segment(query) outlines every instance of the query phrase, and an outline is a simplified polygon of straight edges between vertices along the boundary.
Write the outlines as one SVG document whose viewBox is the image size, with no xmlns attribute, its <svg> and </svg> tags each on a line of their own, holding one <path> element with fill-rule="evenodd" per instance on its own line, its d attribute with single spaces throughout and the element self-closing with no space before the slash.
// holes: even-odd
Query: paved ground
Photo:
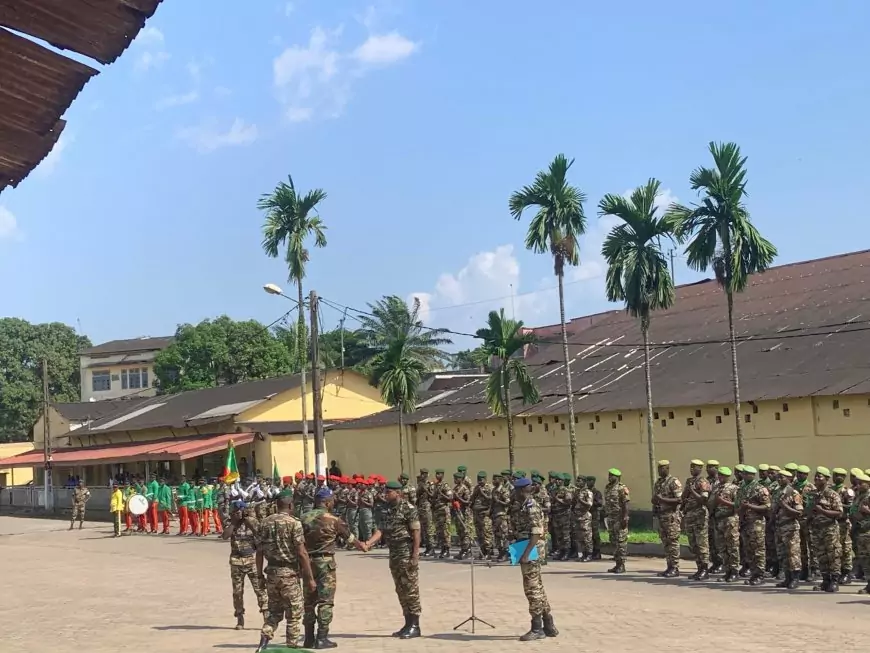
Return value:
<svg viewBox="0 0 870 653">
<path fill-rule="evenodd" d="M 478 615 L 495 625 L 494 630 L 479 626 L 476 635 L 452 629 L 470 613 L 468 565 L 425 561 L 421 571 L 425 638 L 402 644 L 388 636 L 401 622 L 386 563 L 381 554 L 340 554 L 338 602 L 333 630 L 341 648 L 364 653 L 378 651 L 515 651 L 532 649 L 630 652 L 652 648 L 653 637 L 659 650 L 692 650 L 716 637 L 716 649 L 767 649 L 782 637 L 808 648 L 859 650 L 870 638 L 870 599 L 856 594 L 858 586 L 850 586 L 834 596 L 804 590 L 788 594 L 771 588 L 665 581 L 651 576 L 662 565 L 658 560 L 638 559 L 629 563 L 630 574 L 614 578 L 604 572 L 608 564 L 551 563 L 544 580 L 561 634 L 558 639 L 524 645 L 514 640 L 527 628 L 528 618 L 517 568 L 476 566 Z M 105 524 L 86 524 L 85 530 L 68 533 L 63 522 L 0 516 L 0 575 L 3 599 L 0 614 L 1 640 L 17 653 L 36 653 L 51 648 L 92 653 L 115 653 L 124 646 L 169 653 L 254 649 L 258 640 L 257 628 L 234 632 L 227 563 L 227 544 L 215 539 L 140 536 L 112 539 Z M 248 594 L 249 621 L 256 626 L 256 603 Z"/>
</svg>

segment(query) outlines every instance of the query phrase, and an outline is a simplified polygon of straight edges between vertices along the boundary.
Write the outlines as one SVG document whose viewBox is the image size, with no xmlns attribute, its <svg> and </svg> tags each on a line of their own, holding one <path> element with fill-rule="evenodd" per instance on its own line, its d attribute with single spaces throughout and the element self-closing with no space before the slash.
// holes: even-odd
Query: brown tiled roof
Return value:
<svg viewBox="0 0 870 653">
<path fill-rule="evenodd" d="M 870 393 L 870 254 L 869 250 L 778 267 L 753 277 L 745 291 L 735 296 L 734 306 L 741 398 L 745 402 L 795 397 Z M 732 398 L 726 295 L 714 280 L 679 286 L 673 308 L 653 314 L 649 337 L 654 346 L 650 373 L 655 407 L 669 407 L 730 403 Z M 644 408 L 646 403 L 641 332 L 637 320 L 618 310 L 573 320 L 569 346 L 576 411 L 583 413 Z M 539 343 L 527 363 L 537 381 L 542 400 L 532 407 L 514 401 L 514 414 L 565 414 L 563 355 L 557 337 Z M 480 381 L 430 400 L 406 417 L 406 423 L 487 419 L 491 415 L 485 400 L 485 381 Z M 395 411 L 384 411 L 334 428 L 362 428 L 396 423 Z"/>
<path fill-rule="evenodd" d="M 95 421 L 109 415 L 135 409 L 147 399 L 139 397 L 133 397 L 125 399 L 116 399 L 91 402 L 61 403 L 51 404 L 63 418 L 73 422 Z"/>
<path fill-rule="evenodd" d="M 148 337 L 110 341 L 84 350 L 80 353 L 88 355 L 102 355 L 121 354 L 165 349 L 174 342 L 174 336 L 167 336 L 165 337 Z"/>
<path fill-rule="evenodd" d="M 161 0 L 0 0 L 0 192 L 8 186 L 15 187 L 45 158 L 57 141 L 66 124 L 61 118 L 86 83 L 97 71 L 91 67 L 72 60 L 9 30 L 35 37 L 59 49 L 71 50 L 105 64 L 113 62 L 127 47 L 155 11 Z"/>
</svg>

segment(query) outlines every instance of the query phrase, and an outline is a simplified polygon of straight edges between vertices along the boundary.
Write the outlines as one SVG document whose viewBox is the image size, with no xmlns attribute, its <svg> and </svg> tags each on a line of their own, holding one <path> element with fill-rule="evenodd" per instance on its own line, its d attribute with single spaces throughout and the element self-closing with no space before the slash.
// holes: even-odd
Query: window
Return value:
<svg viewBox="0 0 870 653">
<path fill-rule="evenodd" d="M 566 430 L 566 427 L 564 423 L 562 423 L 561 422 L 560 427 L 562 431 Z"/>
<path fill-rule="evenodd" d="M 688 417 L 690 418 L 686 418 L 687 426 L 694 426 L 694 418 Z"/>
<path fill-rule="evenodd" d="M 776 412 L 774 413 L 775 419 L 775 421 L 780 421 L 781 419 L 781 414 L 780 412 Z"/>
<path fill-rule="evenodd" d="M 702 415 L 702 413 L 700 409 L 696 409 L 695 412 L 695 417 L 699 417 L 699 419 Z"/>
<path fill-rule="evenodd" d="M 667 421 L 666 419 L 662 419 L 661 421 L 661 425 L 662 427 L 666 427 L 667 425 Z"/>
<path fill-rule="evenodd" d="M 148 370 L 147 368 L 135 368 L 127 370 L 127 369 L 121 371 L 121 385 L 122 389 L 134 389 L 147 388 L 149 387 Z"/>
<path fill-rule="evenodd" d="M 588 425 L 589 430 L 594 430 L 595 428 L 595 423 L 593 422 L 589 422 Z"/>
<path fill-rule="evenodd" d="M 97 392 L 107 391 L 111 390 L 111 378 L 109 372 L 92 372 L 92 391 Z"/>
<path fill-rule="evenodd" d="M 611 423 L 612 425 L 612 429 L 616 429 L 617 427 L 617 423 L 616 421 L 612 421 Z"/>
<path fill-rule="evenodd" d="M 850 417 L 850 408 L 845 408 L 842 410 L 844 418 L 845 417 Z"/>
<path fill-rule="evenodd" d="M 528 425 L 528 430 L 529 432 L 533 432 L 533 425 L 531 424 Z"/>
<path fill-rule="evenodd" d="M 835 409 L 835 410 L 839 408 L 839 400 L 833 400 L 833 409 Z"/>
<path fill-rule="evenodd" d="M 746 423 L 750 423 L 751 421 L 751 414 L 747 413 L 744 416 L 744 420 Z"/>
<path fill-rule="evenodd" d="M 783 403 L 785 404 L 782 404 L 782 412 L 788 412 L 789 410 L 789 406 L 787 403 Z"/>
<path fill-rule="evenodd" d="M 659 418 L 659 414 L 656 410 L 654 413 L 654 419 L 658 420 Z"/>
<path fill-rule="evenodd" d="M 717 415 L 715 418 L 716 425 L 717 424 L 721 424 L 722 422 L 722 417 Z"/>
<path fill-rule="evenodd" d="M 757 404 L 752 404 L 752 410 L 753 414 L 757 414 L 759 411 Z"/>
<path fill-rule="evenodd" d="M 542 424 L 543 422 L 542 417 L 539 416 L 537 419 L 538 424 Z"/>
<path fill-rule="evenodd" d="M 547 432 L 549 431 L 549 425 L 550 424 L 546 423 L 544 425 L 544 431 Z"/>
<path fill-rule="evenodd" d="M 723 410 L 723 414 L 726 416 L 730 415 L 730 409 L 729 407 L 725 407 Z"/>
<path fill-rule="evenodd" d="M 623 419 L 623 415 L 621 414 L 617 414 L 617 421 L 622 421 Z"/>
<path fill-rule="evenodd" d="M 669 419 L 674 419 L 675 417 L 675 415 L 673 411 L 669 411 L 668 416 Z"/>
<path fill-rule="evenodd" d="M 595 415 L 595 423 L 600 422 L 600 417 L 599 415 Z"/>
</svg>

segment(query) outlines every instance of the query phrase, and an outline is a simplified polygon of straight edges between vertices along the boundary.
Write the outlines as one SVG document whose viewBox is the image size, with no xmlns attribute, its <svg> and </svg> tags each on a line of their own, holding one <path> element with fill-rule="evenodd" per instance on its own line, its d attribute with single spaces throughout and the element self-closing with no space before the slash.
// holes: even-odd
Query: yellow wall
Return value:
<svg viewBox="0 0 870 653">
<path fill-rule="evenodd" d="M 751 463 L 826 465 L 830 467 L 870 467 L 870 399 L 866 396 L 777 400 L 742 405 L 747 462 Z M 620 467 L 636 508 L 649 508 L 649 477 L 645 415 L 637 410 L 594 414 L 580 413 L 575 417 L 580 473 L 597 476 L 599 485 L 606 483 L 606 469 Z M 472 422 L 433 422 L 409 427 L 409 437 L 413 444 L 405 458 L 412 470 L 443 467 L 449 471 L 464 463 L 473 476 L 480 469 L 490 473 L 508 467 L 507 434 L 504 419 Z M 687 477 L 690 459 L 718 459 L 722 464 L 734 465 L 737 461 L 734 415 L 732 406 L 712 405 L 699 407 L 660 408 L 655 410 L 656 459 L 670 459 L 674 474 Z M 397 426 L 366 429 L 340 429 L 327 432 L 328 457 L 337 459 L 345 472 L 378 473 L 394 478 L 399 472 Z M 571 471 L 567 416 L 515 418 L 516 442 L 515 451 L 517 469 Z"/>
<path fill-rule="evenodd" d="M 34 477 L 34 472 L 33 468 L 7 468 L 9 469 L 0 468 L 0 486 L 5 487 L 15 485 L 24 485 L 32 481 Z M 0 444 L 0 459 L 11 457 L 36 449 L 32 442 L 24 442 L 22 443 L 8 443 Z"/>
</svg>

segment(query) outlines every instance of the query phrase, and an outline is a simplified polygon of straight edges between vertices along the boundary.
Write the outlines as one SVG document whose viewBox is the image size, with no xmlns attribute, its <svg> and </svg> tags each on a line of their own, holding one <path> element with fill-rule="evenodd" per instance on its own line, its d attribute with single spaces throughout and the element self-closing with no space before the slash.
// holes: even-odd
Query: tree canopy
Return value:
<svg viewBox="0 0 870 653">
<path fill-rule="evenodd" d="M 32 438 L 31 429 L 41 413 L 43 397 L 42 380 L 42 358 L 47 360 L 50 400 L 57 402 L 74 402 L 80 400 L 80 375 L 79 352 L 91 346 L 90 339 L 77 334 L 73 328 L 61 323 L 35 324 L 16 318 L 1 318 L 0 323 L 0 442 L 26 441 Z"/>
</svg>

